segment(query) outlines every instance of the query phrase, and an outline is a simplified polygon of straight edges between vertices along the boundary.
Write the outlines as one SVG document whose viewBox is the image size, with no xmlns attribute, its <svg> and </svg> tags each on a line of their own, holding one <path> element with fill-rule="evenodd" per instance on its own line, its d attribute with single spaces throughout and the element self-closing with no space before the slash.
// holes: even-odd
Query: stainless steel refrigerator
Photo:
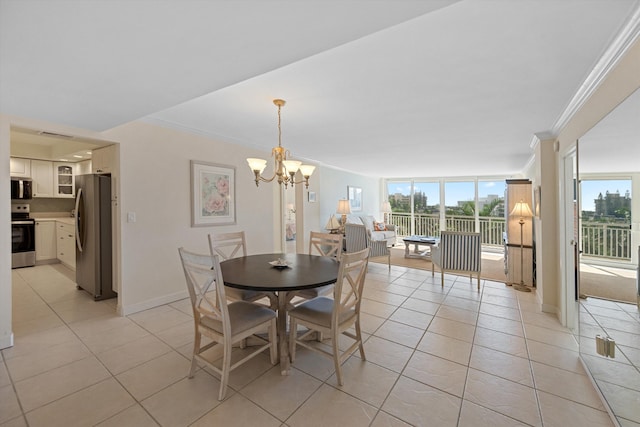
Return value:
<svg viewBox="0 0 640 427">
<path fill-rule="evenodd" d="M 111 178 L 107 175 L 90 174 L 77 176 L 75 181 L 76 197 L 75 211 L 76 221 L 76 282 L 78 289 L 83 289 L 91 294 L 95 300 L 101 300 L 116 297 L 117 293 L 113 291 L 112 268 L 112 229 L 111 206 Z"/>
</svg>

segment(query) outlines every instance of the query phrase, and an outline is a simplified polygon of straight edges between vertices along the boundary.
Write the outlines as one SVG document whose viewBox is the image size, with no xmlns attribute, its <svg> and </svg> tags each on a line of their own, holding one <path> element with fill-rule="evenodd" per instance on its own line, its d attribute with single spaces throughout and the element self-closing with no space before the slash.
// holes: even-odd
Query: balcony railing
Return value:
<svg viewBox="0 0 640 427">
<path fill-rule="evenodd" d="M 588 222 L 582 221 L 582 253 L 587 256 L 623 260 L 631 260 L 631 232 L 629 224 L 619 224 Z M 413 234 L 421 235 L 436 236 L 440 234 L 440 219 L 439 214 L 415 214 L 412 222 L 411 214 L 394 212 L 389 217 L 388 221 L 392 224 L 396 225 L 398 237 L 404 237 Z M 487 246 L 503 246 L 502 236 L 505 229 L 505 219 L 498 217 L 480 217 L 479 221 L 482 245 Z M 464 216 L 453 216 L 447 215 L 445 219 L 446 229 L 456 231 L 475 231 L 475 218 Z"/>
<path fill-rule="evenodd" d="M 436 236 L 440 235 L 440 218 L 438 214 L 414 214 L 413 231 L 412 230 L 411 214 L 407 213 L 394 213 L 390 215 L 389 223 L 396 225 L 398 237 L 404 237 L 413 234 L 421 235 Z M 502 246 L 503 242 L 502 237 L 505 230 L 505 222 L 504 218 L 490 217 L 480 217 L 480 231 L 483 245 L 492 246 Z M 467 216 L 456 216 L 446 215 L 445 220 L 447 230 L 472 232 L 475 231 L 475 218 Z"/>
<path fill-rule="evenodd" d="M 629 224 L 619 224 L 592 222 L 582 221 L 582 254 L 586 256 L 597 257 L 610 258 L 622 260 L 631 260 L 631 230 Z"/>
</svg>

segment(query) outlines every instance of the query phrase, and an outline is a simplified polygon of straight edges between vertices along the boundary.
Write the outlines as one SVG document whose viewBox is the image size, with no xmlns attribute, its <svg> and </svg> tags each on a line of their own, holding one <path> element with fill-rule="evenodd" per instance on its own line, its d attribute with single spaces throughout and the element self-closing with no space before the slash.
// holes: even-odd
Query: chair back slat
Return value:
<svg viewBox="0 0 640 427">
<path fill-rule="evenodd" d="M 179 251 L 189 293 L 194 317 L 198 319 L 203 316 L 207 316 L 222 323 L 224 332 L 230 331 L 228 308 L 226 302 L 225 287 L 217 284 L 224 284 L 219 264 L 219 258 L 217 255 L 199 254 L 185 250 L 184 248 L 179 248 Z"/>
<path fill-rule="evenodd" d="M 367 240 L 367 233 L 365 225 L 351 224 L 345 224 L 346 253 L 358 252 L 368 247 Z"/>
<path fill-rule="evenodd" d="M 309 254 L 315 254 L 327 257 L 334 257 L 339 261 L 341 256 L 343 247 L 343 236 L 340 234 L 323 233 L 311 231 L 310 233 L 309 248 Z"/>
<path fill-rule="evenodd" d="M 211 247 L 223 260 L 247 255 L 246 248 L 246 240 L 244 231 L 240 231 L 238 232 L 234 232 L 213 234 L 209 234 L 209 238 Z"/>
<path fill-rule="evenodd" d="M 334 309 L 332 322 L 337 325 L 343 314 L 351 310 L 358 312 L 360 307 L 368 264 L 369 249 L 366 248 L 358 252 L 342 254 L 342 257 L 338 274 L 338 279 L 334 288 L 334 300 L 336 303 L 336 309 Z"/>
<path fill-rule="evenodd" d="M 442 268 L 446 270 L 469 271 L 479 271 L 481 264 L 481 242 L 480 233 L 442 231 L 440 240 Z"/>
</svg>

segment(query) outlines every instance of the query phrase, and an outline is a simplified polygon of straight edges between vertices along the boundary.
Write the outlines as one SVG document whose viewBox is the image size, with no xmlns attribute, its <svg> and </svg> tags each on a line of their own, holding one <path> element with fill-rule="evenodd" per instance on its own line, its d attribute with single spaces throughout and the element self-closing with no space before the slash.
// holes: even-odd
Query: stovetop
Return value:
<svg viewBox="0 0 640 427">
<path fill-rule="evenodd" d="M 21 220 L 30 219 L 30 205 L 25 203 L 18 204 L 11 204 L 11 220 Z"/>
</svg>

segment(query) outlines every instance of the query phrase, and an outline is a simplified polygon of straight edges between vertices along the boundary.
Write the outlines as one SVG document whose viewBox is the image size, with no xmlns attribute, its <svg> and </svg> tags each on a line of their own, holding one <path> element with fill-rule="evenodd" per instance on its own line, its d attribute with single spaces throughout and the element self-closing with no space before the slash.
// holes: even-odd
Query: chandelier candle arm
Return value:
<svg viewBox="0 0 640 427">
<path fill-rule="evenodd" d="M 272 101 L 278 108 L 278 146 L 272 149 L 272 155 L 275 163 L 273 176 L 266 178 L 261 175 L 266 167 L 267 160 L 255 158 L 247 158 L 248 165 L 255 175 L 255 182 L 258 187 L 260 181 L 266 182 L 270 182 L 277 178 L 278 184 L 284 184 L 286 189 L 289 183 L 291 185 L 304 183 L 306 188 L 309 188 L 309 179 L 315 169 L 315 166 L 301 164 L 303 162 L 287 159 L 287 155 L 291 153 L 281 145 L 281 108 L 285 105 L 285 101 L 281 99 L 276 99 Z M 304 179 L 300 181 L 295 181 L 295 176 L 299 169 Z"/>
</svg>

